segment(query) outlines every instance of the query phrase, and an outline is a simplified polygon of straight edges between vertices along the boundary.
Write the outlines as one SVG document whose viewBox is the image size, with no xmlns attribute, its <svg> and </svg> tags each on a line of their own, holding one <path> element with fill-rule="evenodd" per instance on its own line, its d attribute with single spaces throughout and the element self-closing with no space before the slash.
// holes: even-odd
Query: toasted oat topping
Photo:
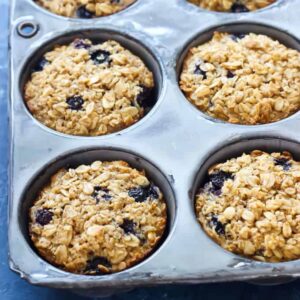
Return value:
<svg viewBox="0 0 300 300">
<path fill-rule="evenodd" d="M 63 16 L 68 17 L 89 18 L 105 16 L 113 14 L 125 9 L 137 0 L 34 0 L 35 2 L 53 13 Z"/>
<path fill-rule="evenodd" d="M 42 257 L 51 263 L 67 271 L 82 274 L 99 275 L 123 270 L 141 261 L 153 250 L 164 233 L 167 221 L 166 204 L 160 189 L 148 180 L 144 171 L 139 171 L 131 167 L 124 161 L 103 162 L 97 161 L 89 165 L 82 165 L 74 169 L 61 170 L 52 177 L 50 184 L 43 188 L 30 210 L 29 232 L 34 245 Z"/>
<path fill-rule="evenodd" d="M 192 103 L 200 110 L 211 116 L 231 123 L 252 125 L 268 123 L 278 121 L 287 117 L 298 111 L 300 107 L 300 52 L 286 47 L 278 42 L 264 35 L 251 33 L 246 35 L 215 32 L 212 39 L 205 44 L 191 48 L 184 62 L 183 69 L 180 79 L 180 87 L 188 99 Z"/>
<path fill-rule="evenodd" d="M 226 12 L 245 12 L 252 11 L 263 8 L 275 2 L 277 0 L 187 0 L 190 2 L 202 8 L 215 11 Z"/>
<path fill-rule="evenodd" d="M 274 262 L 288 261 L 300 258 L 300 162 L 295 161 L 289 152 L 271 154 L 256 150 L 252 152 L 216 165 L 209 169 L 207 181 L 196 196 L 196 215 L 206 233 L 225 249 L 230 251 L 259 261 Z"/>
<path fill-rule="evenodd" d="M 25 86 L 25 101 L 33 116 L 45 125 L 57 131 L 72 135 L 91 136 L 97 136 L 112 133 L 128 127 L 142 118 L 146 109 L 155 101 L 152 93 L 154 86 L 153 74 L 145 65 L 142 60 L 124 48 L 115 41 L 107 41 L 101 44 L 93 45 L 90 40 L 77 39 L 69 45 L 57 46 L 40 60 L 34 68 L 31 77 Z"/>
</svg>

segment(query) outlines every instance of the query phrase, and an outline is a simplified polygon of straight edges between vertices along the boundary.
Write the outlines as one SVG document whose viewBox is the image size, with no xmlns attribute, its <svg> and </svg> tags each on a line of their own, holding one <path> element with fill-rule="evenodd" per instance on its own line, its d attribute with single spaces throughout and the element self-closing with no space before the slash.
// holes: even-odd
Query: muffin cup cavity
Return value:
<svg viewBox="0 0 300 300">
<path fill-rule="evenodd" d="M 143 120 L 147 118 L 149 114 L 159 101 L 161 92 L 163 87 L 163 78 L 162 67 L 159 58 L 147 47 L 134 38 L 118 31 L 107 29 L 88 29 L 84 30 L 67 32 L 65 35 L 60 35 L 42 44 L 35 52 L 31 54 L 29 58 L 24 64 L 21 71 L 19 81 L 19 90 L 24 99 L 24 92 L 25 86 L 34 71 L 38 71 L 41 69 L 37 69 L 42 64 L 41 68 L 48 64 L 44 57 L 46 53 L 53 50 L 57 46 L 69 45 L 71 43 L 76 39 L 88 39 L 95 44 L 100 44 L 110 40 L 111 41 L 115 41 L 134 55 L 140 58 L 153 75 L 154 87 L 151 91 L 151 95 L 146 90 L 144 96 L 152 99 L 144 108 L 144 112 L 142 117 L 140 117 L 130 125 L 122 128 L 118 131 L 110 132 L 100 135 L 93 135 L 96 137 L 104 137 L 108 135 L 115 134 L 133 127 Z M 44 128 L 58 134 L 75 136 L 75 135 L 58 131 L 47 126 L 35 118 L 29 109 L 26 102 L 24 100 L 24 104 L 28 113 L 35 120 Z M 80 134 L 76 134 L 76 136 L 83 137 L 91 137 L 89 134 L 85 135 Z M 102 55 L 101 59 L 104 59 L 105 50 L 100 54 Z M 74 103 L 73 99 L 67 99 Z M 75 104 L 79 104 L 77 100 Z M 95 59 L 100 59 L 96 57 Z"/>
<path fill-rule="evenodd" d="M 19 226 L 24 238 L 35 253 L 39 256 L 48 264 L 37 252 L 30 238 L 28 229 L 29 221 L 29 210 L 43 188 L 48 184 L 51 177 L 53 175 L 62 168 L 75 168 L 81 165 L 87 165 L 92 163 L 95 161 L 115 161 L 122 160 L 128 163 L 133 168 L 140 170 L 144 170 L 148 179 L 159 188 L 163 195 L 167 208 L 167 221 L 164 233 L 152 251 L 141 260 L 130 267 L 118 272 L 125 271 L 132 268 L 137 268 L 141 264 L 146 263 L 148 259 L 151 259 L 151 255 L 157 251 L 162 247 L 172 228 L 175 218 L 176 205 L 175 198 L 172 188 L 169 182 L 162 172 L 154 165 L 146 159 L 136 154 L 119 149 L 113 148 L 91 148 L 87 149 L 83 149 L 63 155 L 59 157 L 37 172 L 28 184 L 21 198 L 18 215 Z M 42 216 L 45 220 L 46 215 Z M 63 271 L 60 267 L 59 271 Z M 110 273 L 105 276 L 109 276 Z"/>
</svg>

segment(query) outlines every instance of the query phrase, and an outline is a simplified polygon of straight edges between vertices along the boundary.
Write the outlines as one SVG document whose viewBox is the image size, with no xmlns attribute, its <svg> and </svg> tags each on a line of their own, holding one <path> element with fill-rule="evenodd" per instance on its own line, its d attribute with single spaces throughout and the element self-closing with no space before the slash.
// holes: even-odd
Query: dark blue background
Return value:
<svg viewBox="0 0 300 300">
<path fill-rule="evenodd" d="M 10 271 L 8 267 L 7 230 L 7 180 L 8 158 L 8 119 L 7 108 L 9 99 L 8 92 L 8 70 L 7 39 L 8 9 L 7 4 L 10 0 L 0 0 L 0 297 L 5 300 L 20 299 L 24 300 L 45 299 L 68 299 L 77 300 L 86 298 L 77 296 L 68 292 L 32 286 L 23 280 L 16 274 Z M 277 299 L 292 300 L 300 299 L 300 286 L 299 281 L 284 285 L 269 287 L 265 287 L 242 283 L 215 284 L 191 286 L 166 286 L 143 289 L 138 289 L 131 292 L 106 298 L 108 300 L 144 300 L 153 299 L 157 300 L 166 299 L 186 299 L 184 300 L 219 299 L 229 300 L 240 299 Z"/>
</svg>

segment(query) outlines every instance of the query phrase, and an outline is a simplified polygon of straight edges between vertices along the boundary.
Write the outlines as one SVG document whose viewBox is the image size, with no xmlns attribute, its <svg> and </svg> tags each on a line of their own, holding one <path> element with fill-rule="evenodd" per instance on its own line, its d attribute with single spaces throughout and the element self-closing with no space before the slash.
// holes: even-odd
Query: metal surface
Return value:
<svg viewBox="0 0 300 300">
<path fill-rule="evenodd" d="M 209 12 L 197 8 L 183 0 L 140 0 L 130 8 L 116 15 L 90 20 L 69 19 L 53 15 L 36 6 L 31 0 L 12 0 L 11 22 L 11 148 L 9 244 L 11 268 L 33 284 L 64 288 L 91 289 L 97 292 L 112 288 L 117 289 L 167 283 L 190 283 L 244 280 L 264 278 L 295 278 L 300 276 L 300 260 L 277 264 L 256 262 L 227 252 L 214 243 L 202 230 L 195 218 L 193 203 L 195 187 L 201 180 L 201 173 L 211 162 L 262 146 L 268 150 L 282 149 L 291 151 L 299 160 L 300 148 L 300 113 L 273 124 L 254 126 L 233 125 L 216 121 L 199 112 L 186 100 L 177 83 L 178 72 L 184 51 L 197 36 L 196 41 L 206 40 L 209 29 L 227 24 L 238 23 L 237 31 L 253 30 L 279 37 L 281 41 L 299 49 L 299 28 L 300 0 L 282 0 L 268 8 L 256 12 L 244 14 L 226 14 Z M 168 235 L 158 250 L 143 262 L 123 272 L 104 276 L 87 276 L 70 274 L 54 267 L 39 257 L 31 247 L 25 232 L 26 207 L 32 194 L 27 189 L 38 173 L 51 163 L 60 164 L 67 153 L 76 153 L 79 149 L 107 149 L 107 157 L 112 157 L 111 149 L 120 149 L 151 162 L 147 170 L 151 172 L 153 166 L 159 170 L 158 185 L 174 192 L 175 200 L 168 191 L 169 210 L 171 219 Z M 32 117 L 24 104 L 21 91 L 30 66 L 38 55 L 42 54 L 48 41 L 64 41 L 60 37 L 78 29 L 99 39 L 109 32 L 119 32 L 118 37 L 136 53 L 143 57 L 155 73 L 158 85 L 158 101 L 150 113 L 134 126 L 115 134 L 94 138 L 68 136 L 46 128 Z M 31 20 L 39 25 L 39 32 L 33 38 L 23 38 L 17 34 L 16 28 L 20 22 Z"/>
</svg>

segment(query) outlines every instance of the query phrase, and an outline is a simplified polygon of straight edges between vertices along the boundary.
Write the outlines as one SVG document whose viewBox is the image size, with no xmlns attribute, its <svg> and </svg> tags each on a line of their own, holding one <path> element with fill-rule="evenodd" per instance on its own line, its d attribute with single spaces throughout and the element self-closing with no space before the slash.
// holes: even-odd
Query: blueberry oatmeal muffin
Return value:
<svg viewBox="0 0 300 300">
<path fill-rule="evenodd" d="M 37 4 L 50 11 L 55 14 L 67 17 L 85 18 L 85 19 L 110 15 L 118 12 L 124 9 L 133 4 L 137 0 L 34 0 Z"/>
<path fill-rule="evenodd" d="M 153 73 L 145 66 L 142 60 L 124 48 L 117 41 L 109 41 L 99 44 L 94 44 L 89 40 L 77 39 L 69 45 L 57 46 L 51 51 L 46 53 L 34 68 L 31 77 L 25 86 L 24 96 L 26 104 L 35 118 L 48 127 L 60 132 L 73 135 L 88 136 L 97 136 L 112 133 L 128 127 L 142 118 L 146 112 L 155 102 Z"/>
<path fill-rule="evenodd" d="M 288 261 L 300 258 L 300 163 L 294 160 L 289 152 L 271 154 L 256 150 L 252 152 L 216 165 L 209 169 L 207 180 L 196 196 L 196 210 L 197 218 L 208 235 L 224 248 L 234 253 L 248 257 L 259 261 L 274 262 Z"/>
<path fill-rule="evenodd" d="M 80 165 L 79 167 L 61 170 L 52 177 L 50 183 L 43 189 L 30 209 L 29 233 L 35 247 L 41 256 L 54 265 L 64 270 L 78 274 L 97 275 L 121 271 L 136 264 L 146 257 L 155 247 L 163 236 L 167 221 L 166 204 L 160 189 L 147 179 L 145 172 L 136 170 L 123 161 L 103 162 L 97 161 L 89 165 Z"/>
<path fill-rule="evenodd" d="M 234 34 L 215 32 L 211 40 L 206 43 L 190 49 L 184 62 L 180 80 L 180 87 L 190 102 L 200 110 L 212 117 L 236 124 L 245 124 L 250 125 L 270 123 L 283 119 L 297 112 L 300 108 L 300 51 L 290 49 L 276 41 L 264 35 L 251 33 L 247 34 Z"/>
<path fill-rule="evenodd" d="M 263 8 L 274 3 L 275 3 L 276 0 L 187 0 L 190 2 L 204 9 L 212 10 L 213 11 L 226 12 L 241 13 L 258 10 Z"/>
</svg>

